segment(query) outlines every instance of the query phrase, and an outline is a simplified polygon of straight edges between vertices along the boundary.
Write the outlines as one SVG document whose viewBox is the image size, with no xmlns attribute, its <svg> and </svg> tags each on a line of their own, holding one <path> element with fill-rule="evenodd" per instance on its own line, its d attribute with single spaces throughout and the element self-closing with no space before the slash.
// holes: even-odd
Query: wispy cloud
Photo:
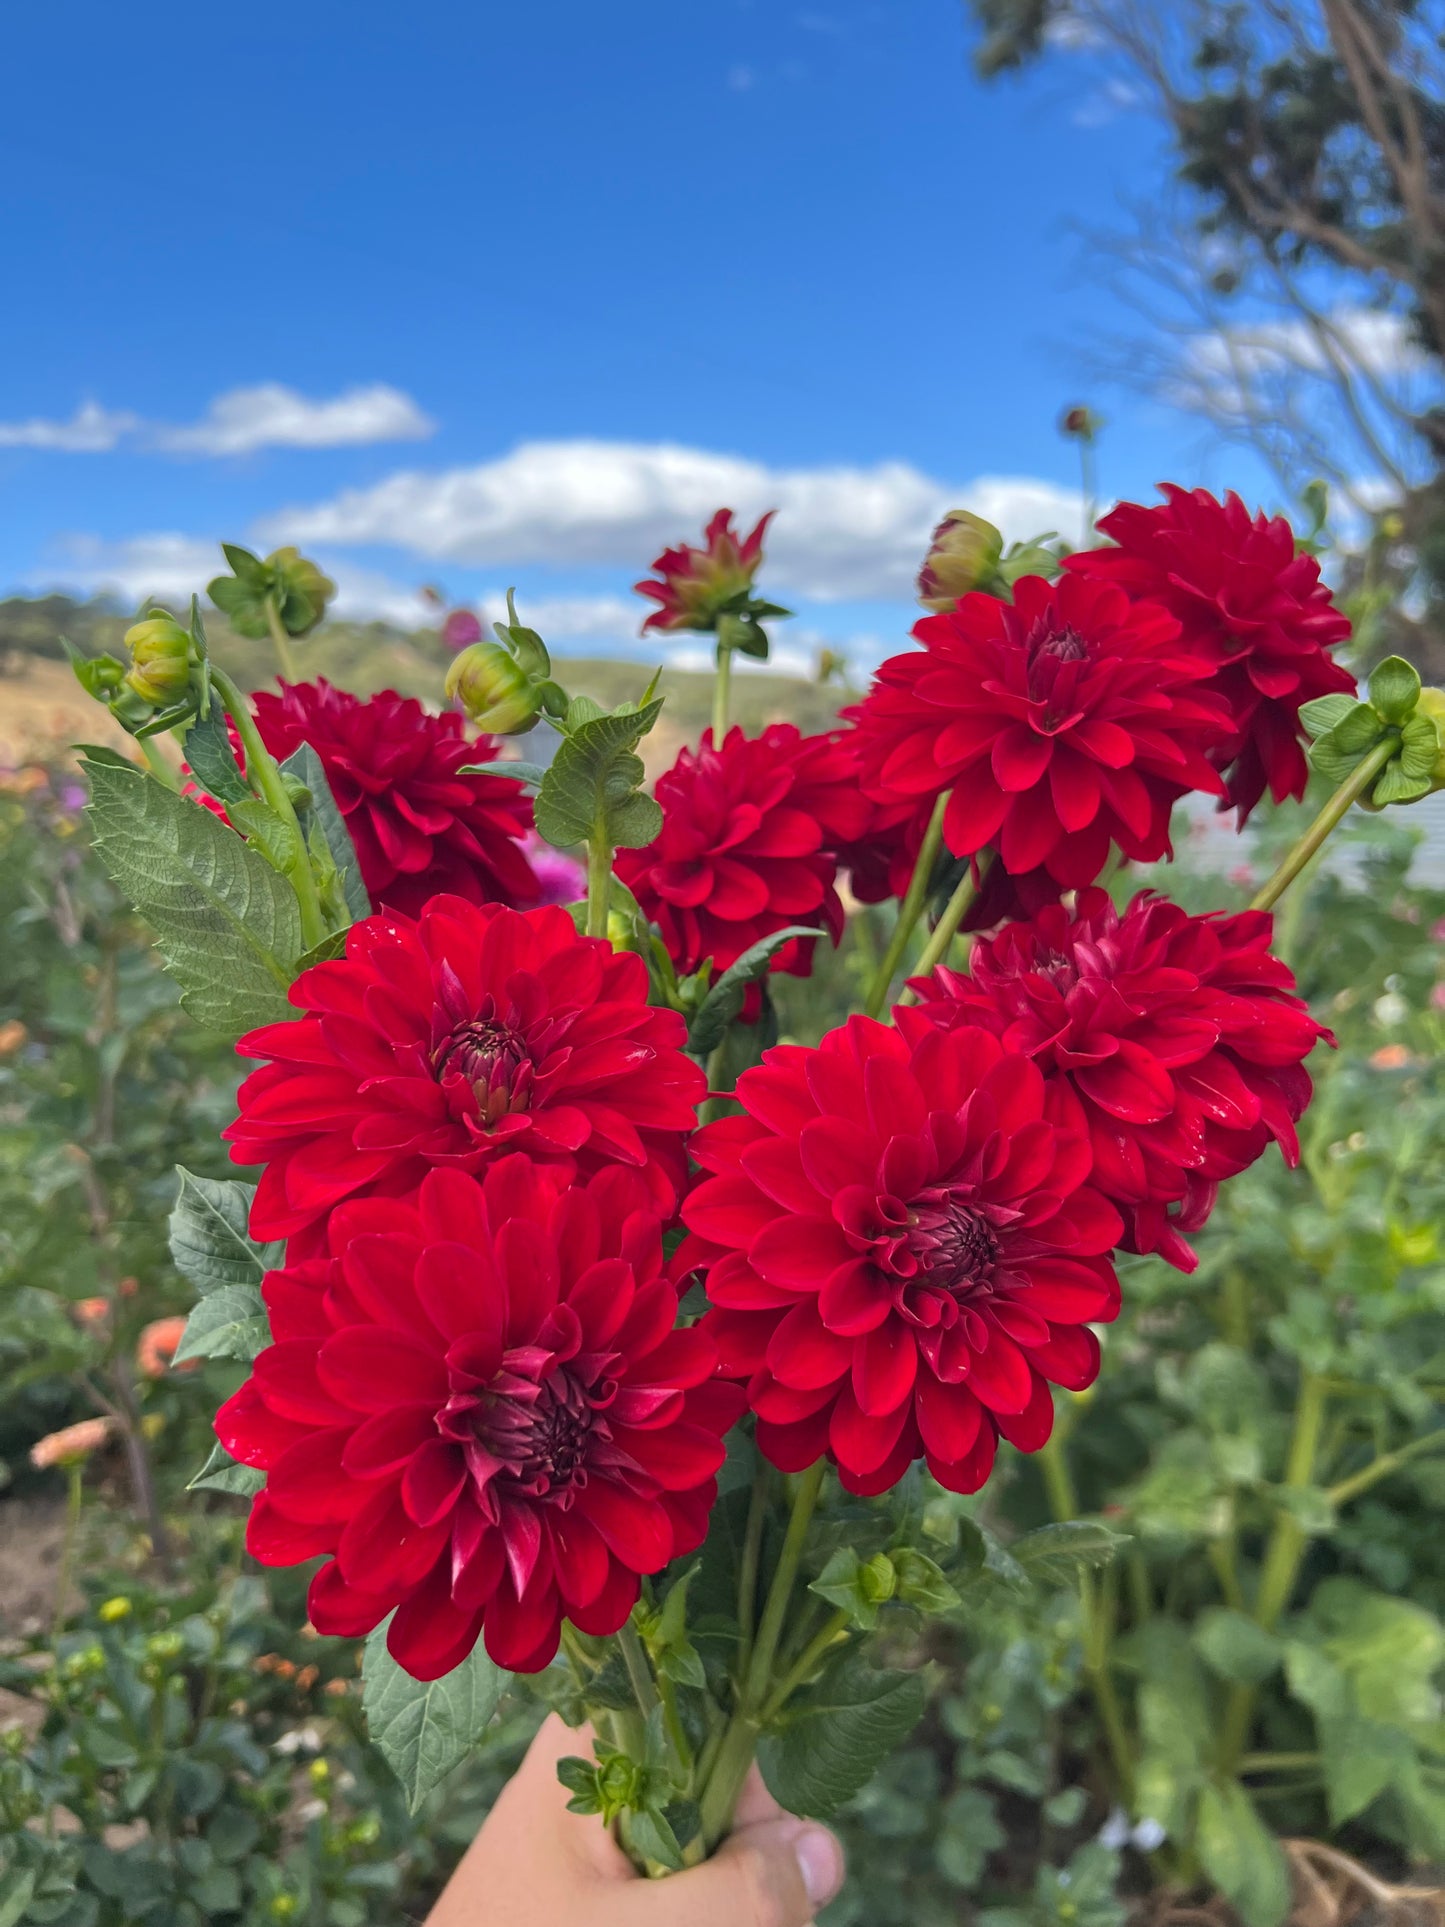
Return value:
<svg viewBox="0 0 1445 1927">
<path fill-rule="evenodd" d="M 402 471 L 369 488 L 346 491 L 327 501 L 288 508 L 263 521 L 262 539 L 339 547 L 390 546 L 435 561 L 483 567 L 524 565 L 636 567 L 664 544 L 691 534 L 720 503 L 749 519 L 772 507 L 779 511 L 769 542 L 769 581 L 778 591 L 825 601 L 907 597 L 932 526 L 947 507 L 967 506 L 998 524 L 1010 538 L 1079 526 L 1078 492 L 1030 477 L 981 477 L 960 485 L 946 484 L 905 463 L 782 469 L 725 453 L 675 445 L 580 441 L 530 442 L 493 461 L 438 472 Z"/>
<path fill-rule="evenodd" d="M 75 453 L 107 453 L 124 446 L 171 455 L 221 457 L 251 454 L 266 448 L 317 449 L 425 439 L 435 432 L 435 424 L 404 392 L 382 383 L 353 387 L 332 398 L 312 399 L 278 382 L 234 389 L 215 398 L 201 419 L 188 425 L 150 421 L 132 412 L 108 410 L 93 402 L 84 403 L 68 420 L 37 418 L 0 423 L 0 447 Z"/>
</svg>

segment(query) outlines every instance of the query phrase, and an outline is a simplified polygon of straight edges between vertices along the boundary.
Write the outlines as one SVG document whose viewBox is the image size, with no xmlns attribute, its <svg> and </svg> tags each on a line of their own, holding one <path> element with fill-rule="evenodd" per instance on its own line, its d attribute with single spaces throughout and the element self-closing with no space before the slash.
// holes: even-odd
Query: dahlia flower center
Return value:
<svg viewBox="0 0 1445 1927">
<path fill-rule="evenodd" d="M 550 1500 L 566 1508 L 587 1480 L 588 1469 L 600 1453 L 607 1457 L 611 1433 L 604 1413 L 617 1391 L 613 1382 L 590 1383 L 560 1364 L 537 1378 L 505 1364 L 491 1384 L 453 1397 L 437 1419 L 441 1434 L 462 1444 L 485 1511 L 492 1512 L 507 1496 Z"/>
<path fill-rule="evenodd" d="M 906 1241 L 918 1263 L 923 1282 L 961 1298 L 990 1286 L 1001 1250 L 997 1231 L 983 1210 L 947 1194 L 933 1200 L 919 1202 Z"/>
<path fill-rule="evenodd" d="M 1057 626 L 1053 618 L 1045 616 L 1036 623 L 1025 640 L 1028 693 L 1032 700 L 1047 704 L 1067 666 L 1089 659 L 1090 651 L 1085 639 L 1071 625 Z"/>
<path fill-rule="evenodd" d="M 484 1122 L 490 1123 L 509 1111 L 525 1109 L 534 1071 L 525 1038 L 508 1024 L 492 1019 L 473 1019 L 455 1025 L 432 1055 L 434 1074 L 444 1086 L 456 1078 L 472 1087 Z"/>
</svg>

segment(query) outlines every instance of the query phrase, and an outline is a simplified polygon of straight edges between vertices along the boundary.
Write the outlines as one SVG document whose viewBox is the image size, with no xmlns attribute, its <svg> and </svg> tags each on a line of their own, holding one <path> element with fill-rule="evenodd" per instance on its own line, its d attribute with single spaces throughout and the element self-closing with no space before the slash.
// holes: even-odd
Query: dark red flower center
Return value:
<svg viewBox="0 0 1445 1927">
<path fill-rule="evenodd" d="M 998 1234 L 983 1211 L 945 1192 L 934 1201 L 919 1199 L 907 1240 L 928 1284 L 944 1289 L 954 1296 L 966 1296 L 991 1283 L 1000 1251 Z"/>
<path fill-rule="evenodd" d="M 1070 706 L 1077 672 L 1070 673 L 1069 666 L 1089 659 L 1090 649 L 1084 637 L 1070 625 L 1059 626 L 1053 616 L 1045 616 L 1035 623 L 1025 640 L 1028 692 L 1031 700 L 1051 706 L 1045 721 L 1054 725 L 1060 718 L 1053 713 L 1055 696 L 1061 713 Z"/>
<path fill-rule="evenodd" d="M 433 1052 L 433 1072 L 443 1087 L 456 1078 L 470 1085 L 475 1095 L 483 1123 L 490 1123 L 510 1111 L 526 1109 L 533 1079 L 533 1066 L 525 1037 L 509 1025 L 495 1020 L 475 1019 L 456 1024 Z"/>
<path fill-rule="evenodd" d="M 617 1395 L 616 1382 L 609 1378 L 594 1379 L 556 1362 L 537 1373 L 537 1354 L 530 1347 L 509 1355 L 490 1384 L 454 1393 L 436 1421 L 443 1436 L 462 1445 L 483 1510 L 492 1517 L 508 1499 L 548 1500 L 567 1508 L 594 1464 L 619 1462 L 605 1413 Z"/>
</svg>

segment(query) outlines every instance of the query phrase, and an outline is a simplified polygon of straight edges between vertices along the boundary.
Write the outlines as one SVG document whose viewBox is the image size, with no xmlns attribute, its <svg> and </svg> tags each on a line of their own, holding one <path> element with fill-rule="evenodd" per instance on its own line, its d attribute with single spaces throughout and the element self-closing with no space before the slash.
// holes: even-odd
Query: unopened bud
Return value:
<svg viewBox="0 0 1445 1927">
<path fill-rule="evenodd" d="M 472 721 L 488 733 L 502 735 L 520 734 L 530 728 L 541 707 L 541 693 L 510 653 L 498 643 L 478 642 L 461 651 L 454 659 L 446 676 L 445 689 L 448 698 L 458 700 Z"/>
<path fill-rule="evenodd" d="M 1086 406 L 1077 405 L 1065 410 L 1060 419 L 1060 431 L 1065 435 L 1087 441 L 1094 441 L 1104 425 L 1103 419 Z"/>
<path fill-rule="evenodd" d="M 1431 775 L 1431 789 L 1437 791 L 1445 787 L 1445 690 L 1430 686 L 1421 687 L 1417 702 L 1417 713 L 1423 713 L 1434 724 L 1440 744 Z"/>
<path fill-rule="evenodd" d="M 993 525 L 968 511 L 959 509 L 948 512 L 937 526 L 917 581 L 917 597 L 923 606 L 935 611 L 946 611 L 965 593 L 991 587 L 1003 554 L 1003 538 Z"/>
<path fill-rule="evenodd" d="M 892 1599 L 897 1589 L 897 1574 L 893 1563 L 887 1555 L 880 1552 L 868 1560 L 860 1569 L 859 1584 L 864 1598 L 873 1604 L 882 1604 Z"/>
<path fill-rule="evenodd" d="M 175 702 L 183 695 L 190 681 L 191 669 L 190 656 L 191 642 L 188 633 L 169 615 L 157 614 L 146 618 L 126 631 L 124 641 L 131 654 L 132 666 L 124 681 L 143 699 L 159 708 Z"/>
</svg>

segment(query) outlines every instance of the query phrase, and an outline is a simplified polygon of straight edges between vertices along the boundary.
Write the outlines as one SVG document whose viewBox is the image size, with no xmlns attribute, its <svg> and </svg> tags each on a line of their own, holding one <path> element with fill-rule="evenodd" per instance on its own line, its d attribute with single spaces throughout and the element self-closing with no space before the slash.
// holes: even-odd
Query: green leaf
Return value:
<svg viewBox="0 0 1445 1927">
<path fill-rule="evenodd" d="M 245 800 L 231 803 L 228 810 L 232 824 L 265 858 L 273 869 L 285 875 L 294 867 L 300 854 L 300 842 L 297 827 L 266 802 L 249 796 Z"/>
<path fill-rule="evenodd" d="M 252 1496 L 265 1485 L 265 1474 L 255 1468 L 239 1464 L 231 1458 L 220 1444 L 216 1442 L 203 1468 L 187 1483 L 186 1490 L 210 1489 L 241 1496 Z"/>
<path fill-rule="evenodd" d="M 1197 1819 L 1196 1846 L 1205 1871 L 1220 1893 L 1233 1904 L 1247 1927 L 1277 1927 L 1290 1907 L 1291 1889 L 1287 1861 L 1277 1840 L 1261 1821 L 1249 1797 L 1238 1782 L 1230 1781 L 1221 1787 L 1209 1782 L 1201 1791 Z"/>
<path fill-rule="evenodd" d="M 1432 777 L 1441 751 L 1441 739 L 1439 727 L 1433 718 L 1422 711 L 1418 711 L 1404 724 L 1398 762 L 1405 775 L 1413 778 Z"/>
<path fill-rule="evenodd" d="M 1327 1493 L 1323 1488 L 1282 1486 L 1274 1489 L 1272 1495 L 1280 1510 L 1290 1516 L 1302 1532 L 1310 1537 L 1324 1537 L 1333 1531 L 1336 1523 L 1336 1510 Z"/>
<path fill-rule="evenodd" d="M 344 901 L 354 922 L 371 915 L 373 909 L 361 872 L 360 864 L 345 820 L 336 804 L 319 755 L 308 743 L 303 743 L 280 765 L 283 774 L 299 781 L 309 793 L 309 801 L 297 811 L 303 835 L 310 842 L 313 830 L 319 831 L 342 882 Z"/>
<path fill-rule="evenodd" d="M 255 1286 L 224 1285 L 206 1294 L 192 1310 L 172 1361 L 175 1365 L 191 1358 L 237 1358 L 248 1362 L 272 1342 L 268 1316 L 259 1291 Z"/>
<path fill-rule="evenodd" d="M 934 1851 L 936 1863 L 944 1878 L 959 1888 L 968 1889 L 975 1887 L 991 1854 L 1006 1843 L 1008 1836 L 998 1817 L 995 1798 L 981 1787 L 965 1785 L 954 1791 L 942 1807 Z"/>
<path fill-rule="evenodd" d="M 672 1826 L 663 1811 L 652 1809 L 630 1810 L 627 1819 L 627 1829 L 635 1848 L 648 1859 L 672 1871 L 680 1870 L 683 1864 L 681 1847 Z"/>
<path fill-rule="evenodd" d="M 1048 1525 L 1027 1533 L 1010 1545 L 1009 1550 L 1013 1558 L 1036 1583 L 1061 1586 L 1076 1582 L 1081 1573 L 1107 1565 L 1127 1539 L 1097 1521 L 1075 1521 Z"/>
<path fill-rule="evenodd" d="M 111 877 L 151 925 L 168 969 L 181 985 L 181 1002 L 198 1023 L 233 1035 L 296 1015 L 285 998 L 302 948 L 299 907 L 290 884 L 209 811 L 175 793 L 144 772 L 91 760 L 83 766 L 91 784 L 90 816 L 94 846 Z"/>
<path fill-rule="evenodd" d="M 227 804 L 251 799 L 252 793 L 241 773 L 227 730 L 224 715 L 217 705 L 208 717 L 194 721 L 185 733 L 183 746 L 186 760 L 196 781 L 209 795 Z"/>
<path fill-rule="evenodd" d="M 489 1724 L 512 1676 L 490 1660 L 480 1642 L 461 1665 L 439 1680 L 421 1683 L 403 1670 L 385 1647 L 389 1617 L 366 1641 L 363 1669 L 363 1700 L 370 1736 L 398 1778 L 412 1814 L 416 1812 L 424 1799 L 476 1745 Z"/>
<path fill-rule="evenodd" d="M 1378 664 L 1369 677 L 1368 690 L 1370 704 L 1385 721 L 1398 726 L 1403 725 L 1415 710 L 1421 690 L 1421 679 L 1414 667 L 1400 656 L 1389 656 Z"/>
<path fill-rule="evenodd" d="M 1300 718 L 1312 740 L 1327 733 L 1355 707 L 1357 698 L 1343 692 L 1337 692 L 1313 700 L 1301 706 Z"/>
<path fill-rule="evenodd" d="M 1418 800 L 1431 791 L 1430 775 L 1411 776 L 1405 769 L 1401 758 L 1397 757 L 1388 762 L 1375 780 L 1370 793 L 1370 801 L 1376 805 L 1402 804 Z"/>
<path fill-rule="evenodd" d="M 660 697 L 631 712 L 600 713 L 572 721 L 585 699 L 575 698 L 568 710 L 568 734 L 560 744 L 539 788 L 534 811 L 537 832 L 556 847 L 567 848 L 586 842 L 600 825 L 613 847 L 640 847 L 654 838 L 661 820 L 655 804 L 637 794 L 646 773 L 635 746 L 654 724 L 663 706 Z"/>
<path fill-rule="evenodd" d="M 266 564 L 252 552 L 242 546 L 223 542 L 221 546 L 225 558 L 234 575 L 242 580 L 264 586 L 269 583 L 270 572 Z"/>
<path fill-rule="evenodd" d="M 833 1552 L 818 1577 L 810 1583 L 808 1590 L 829 1604 L 849 1614 L 853 1623 L 863 1630 L 870 1630 L 876 1625 L 880 1603 L 867 1595 L 863 1583 L 863 1565 L 853 1547 L 842 1547 Z"/>
<path fill-rule="evenodd" d="M 818 927 L 790 925 L 765 937 L 742 953 L 711 988 L 693 1018 L 689 1030 L 688 1049 L 694 1056 L 705 1057 L 715 1048 L 742 1009 L 748 986 L 766 976 L 772 958 L 785 944 L 795 939 L 818 938 L 827 934 Z"/>
<path fill-rule="evenodd" d="M 1228 1681 L 1248 1685 L 1258 1685 L 1280 1666 L 1284 1652 L 1283 1642 L 1257 1624 L 1243 1613 L 1231 1608 L 1214 1608 L 1203 1614 L 1193 1634 L 1195 1647 L 1218 1676 Z"/>
<path fill-rule="evenodd" d="M 900 1602 L 927 1614 L 941 1614 L 960 1604 L 960 1596 L 936 1563 L 926 1555 L 910 1547 L 900 1547 L 890 1554 L 897 1576 L 897 1597 Z"/>
<path fill-rule="evenodd" d="M 266 1271 L 282 1264 L 284 1244 L 257 1245 L 248 1234 L 248 1218 L 255 1187 L 236 1180 L 217 1180 L 199 1176 L 177 1166 L 180 1186 L 169 1220 L 170 1253 L 180 1273 L 203 1296 L 223 1286 L 258 1286 Z"/>
<path fill-rule="evenodd" d="M 37 1872 L 35 1868 L 17 1866 L 0 1876 L 0 1927 L 17 1927 L 27 1912 L 37 1884 Z"/>
<path fill-rule="evenodd" d="M 790 1812 L 826 1820 L 866 1785 L 876 1770 L 912 1730 L 924 1710 L 926 1692 L 923 1674 L 875 1672 L 851 1653 L 841 1656 L 812 1690 L 793 1704 L 780 1731 L 763 1736 L 757 1760 L 769 1791 Z"/>
<path fill-rule="evenodd" d="M 547 766 L 529 762 L 502 760 L 460 766 L 457 774 L 477 773 L 509 778 L 539 788 L 547 773 Z"/>
</svg>

